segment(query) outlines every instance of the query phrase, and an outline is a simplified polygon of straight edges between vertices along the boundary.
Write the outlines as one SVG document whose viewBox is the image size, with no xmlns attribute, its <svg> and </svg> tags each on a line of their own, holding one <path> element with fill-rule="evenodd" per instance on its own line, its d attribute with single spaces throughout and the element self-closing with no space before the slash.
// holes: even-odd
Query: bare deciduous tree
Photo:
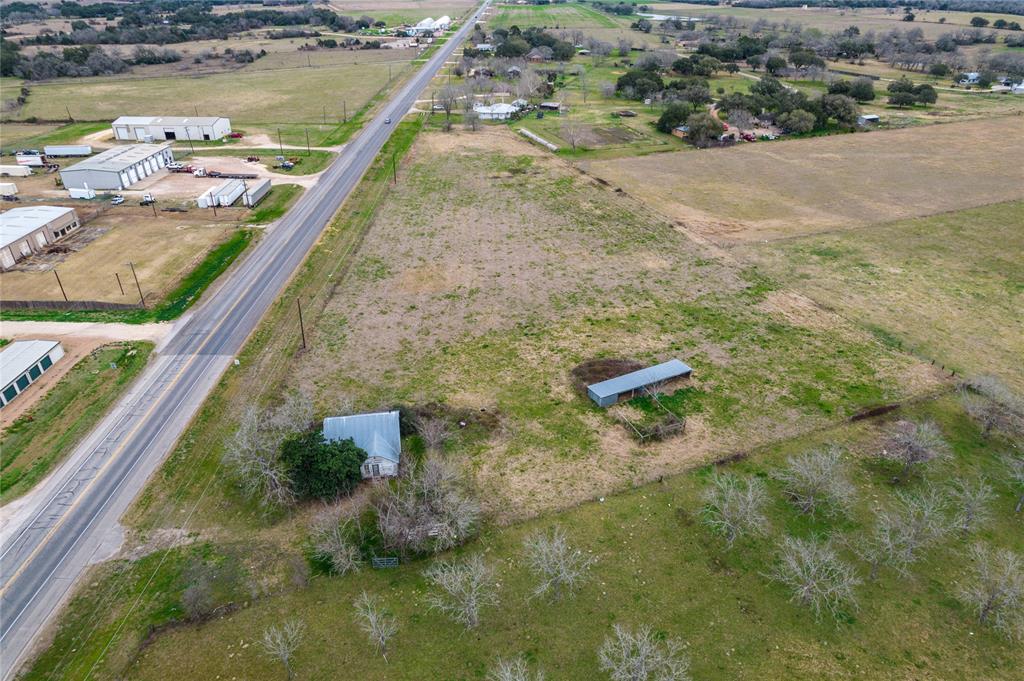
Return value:
<svg viewBox="0 0 1024 681">
<path fill-rule="evenodd" d="M 967 412 L 982 428 L 984 437 L 988 437 L 994 429 L 1005 430 L 1013 433 L 1024 431 L 1024 401 L 999 379 L 990 375 L 981 375 L 968 380 L 961 384 L 959 391 L 962 404 Z"/>
<path fill-rule="evenodd" d="M 833 445 L 827 449 L 814 451 L 787 459 L 787 468 L 776 473 L 776 477 L 783 483 L 786 496 L 801 512 L 813 515 L 820 510 L 829 515 L 847 513 L 853 501 L 855 490 L 842 459 L 841 449 Z"/>
<path fill-rule="evenodd" d="M 438 101 L 445 113 L 446 119 L 449 118 L 461 93 L 460 89 L 454 86 L 446 85 L 440 91 L 438 97 Z"/>
<path fill-rule="evenodd" d="M 970 550 L 971 573 L 960 592 L 960 600 L 973 609 L 980 623 L 992 626 L 1007 638 L 1017 641 L 1024 640 L 1024 566 L 1019 555 L 1008 549 L 994 549 L 978 544 Z"/>
<path fill-rule="evenodd" d="M 742 131 L 748 130 L 754 128 L 756 124 L 756 118 L 748 111 L 744 109 L 732 109 L 728 115 L 728 122 L 735 127 Z"/>
<path fill-rule="evenodd" d="M 571 147 L 574 152 L 577 147 L 583 140 L 585 130 L 582 124 L 571 115 L 562 121 L 560 127 L 560 135 Z"/>
<path fill-rule="evenodd" d="M 730 546 L 743 534 L 764 535 L 767 531 L 769 523 L 764 511 L 767 500 L 767 494 L 763 483 L 760 479 L 749 477 L 742 481 L 732 473 L 716 473 L 711 478 L 710 485 L 703 494 L 705 505 L 702 511 L 704 523 L 717 533 L 723 535 Z"/>
<path fill-rule="evenodd" d="M 780 561 L 771 574 L 771 578 L 789 587 L 792 593 L 792 600 L 814 611 L 816 619 L 820 620 L 822 613 L 826 611 L 837 619 L 844 608 L 856 608 L 855 587 L 861 583 L 853 567 L 841 560 L 829 543 L 785 537 L 780 550 Z"/>
<path fill-rule="evenodd" d="M 550 534 L 539 531 L 526 538 L 524 542 L 527 565 L 541 579 L 532 596 L 550 595 L 553 599 L 558 599 L 567 594 L 571 594 L 579 587 L 596 558 L 569 546 L 564 530 L 556 526 Z"/>
<path fill-rule="evenodd" d="M 906 480 L 912 471 L 931 461 L 949 456 L 949 447 L 936 424 L 930 421 L 918 423 L 902 421 L 897 423 L 886 441 L 880 454 L 882 458 L 890 460 L 903 467 L 896 481 Z"/>
<path fill-rule="evenodd" d="M 466 111 L 463 116 L 463 122 L 464 128 L 475 132 L 479 129 L 480 121 L 480 116 L 474 111 Z"/>
<path fill-rule="evenodd" d="M 384 611 L 379 605 L 376 598 L 363 591 L 354 603 L 357 623 L 366 634 L 377 652 L 386 660 L 387 645 L 390 639 L 397 633 L 398 627 L 396 619 Z"/>
<path fill-rule="evenodd" d="M 539 670 L 531 672 L 524 657 L 519 656 L 509 659 L 498 658 L 494 667 L 488 672 L 487 681 L 544 681 L 545 677 L 543 671 Z"/>
<path fill-rule="evenodd" d="M 534 69 L 524 69 L 521 73 L 515 85 L 515 91 L 518 97 L 528 99 L 534 96 L 542 83 L 541 77 Z"/>
<path fill-rule="evenodd" d="M 948 496 L 954 512 L 953 527 L 964 536 L 971 534 L 990 517 L 990 505 L 994 497 L 993 489 L 983 478 L 973 481 L 955 480 L 949 488 Z"/>
<path fill-rule="evenodd" d="M 428 450 L 435 453 L 440 451 L 448 440 L 450 440 L 453 434 L 450 424 L 446 419 L 436 416 L 427 416 L 419 415 L 414 418 L 414 425 L 424 444 Z"/>
<path fill-rule="evenodd" d="M 349 538 L 351 528 L 359 522 L 357 517 L 345 515 L 334 509 L 327 509 L 315 516 L 310 529 L 310 542 L 314 557 L 329 564 L 332 572 L 342 575 L 361 569 L 362 557 L 358 548 Z"/>
<path fill-rule="evenodd" d="M 618 51 L 620 57 L 628 57 L 632 49 L 632 42 L 624 38 L 619 38 L 617 45 Z"/>
<path fill-rule="evenodd" d="M 598 87 L 601 94 L 604 98 L 610 98 L 614 97 L 615 92 L 616 88 L 615 83 L 608 81 L 602 81 Z"/>
<path fill-rule="evenodd" d="M 441 590 L 428 595 L 428 600 L 432 609 L 437 609 L 468 629 L 474 628 L 479 624 L 481 609 L 497 602 L 496 587 L 493 570 L 487 565 L 479 555 L 475 555 L 460 563 L 452 561 L 439 561 L 424 573 L 425 577 Z"/>
<path fill-rule="evenodd" d="M 612 635 L 608 636 L 598 651 L 599 663 L 602 670 L 608 673 L 613 681 L 689 681 L 689 659 L 682 653 L 683 645 L 676 639 L 659 640 L 654 634 L 649 626 L 643 625 L 633 631 L 615 623 Z"/>
<path fill-rule="evenodd" d="M 881 564 L 889 565 L 905 576 L 909 566 L 919 558 L 920 551 L 937 542 L 949 532 L 949 525 L 944 515 L 946 501 L 936 489 L 930 487 L 917 494 L 898 493 L 899 506 L 895 511 L 883 511 L 878 514 L 876 526 L 871 536 L 851 547 L 871 566 L 871 579 L 875 579 Z"/>
<path fill-rule="evenodd" d="M 479 504 L 466 492 L 466 484 L 453 465 L 437 457 L 430 457 L 402 483 L 383 488 L 377 501 L 378 525 L 387 547 L 405 554 L 440 552 L 457 546 L 474 534 L 477 528 L 480 514 Z"/>
<path fill-rule="evenodd" d="M 265 630 L 262 638 L 259 643 L 262 649 L 266 655 L 281 662 L 284 666 L 288 680 L 293 678 L 292 660 L 295 652 L 301 642 L 305 629 L 304 623 L 299 620 L 290 620 L 279 626 L 273 624 Z"/>
</svg>

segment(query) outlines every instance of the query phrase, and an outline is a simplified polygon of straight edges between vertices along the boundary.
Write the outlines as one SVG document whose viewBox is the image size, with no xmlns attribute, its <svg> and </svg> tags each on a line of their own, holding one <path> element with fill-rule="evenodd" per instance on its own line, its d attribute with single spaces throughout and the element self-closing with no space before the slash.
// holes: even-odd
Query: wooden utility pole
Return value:
<svg viewBox="0 0 1024 681">
<path fill-rule="evenodd" d="M 68 106 L 66 105 L 65 109 L 66 109 L 68 120 L 70 122 L 74 122 L 74 120 L 71 114 Z"/>
<path fill-rule="evenodd" d="M 347 109 L 346 102 L 347 101 L 343 100 L 343 123 L 347 123 Z"/>
<path fill-rule="evenodd" d="M 116 271 L 115 273 L 115 277 L 117 281 L 121 295 L 124 296 L 125 294 L 122 283 L 120 280 L 119 275 Z"/>
<path fill-rule="evenodd" d="M 396 152 L 393 152 L 392 158 L 393 178 L 393 183 L 397 185 L 397 167 Z"/>
<path fill-rule="evenodd" d="M 282 141 L 280 128 L 278 126 L 277 131 L 277 133 L 279 141 L 279 150 L 281 155 L 283 156 L 283 145 Z"/>
<path fill-rule="evenodd" d="M 310 156 L 310 145 L 308 132 L 308 128 L 305 128 L 305 134 L 307 150 L 307 156 Z"/>
<path fill-rule="evenodd" d="M 53 270 L 53 271 L 65 302 L 69 301 L 68 297 L 65 291 L 56 269 Z"/>
<path fill-rule="evenodd" d="M 302 349 L 306 350 L 306 338 L 304 330 L 304 326 L 300 299 L 296 297 L 296 302 L 298 311 L 298 315 L 300 324 L 300 330 L 302 342 Z"/>
<path fill-rule="evenodd" d="M 129 265 L 135 281 L 140 298 L 140 304 L 144 309 L 146 306 L 140 283 L 139 282 L 136 271 L 135 271 L 133 262 L 129 261 Z"/>
</svg>

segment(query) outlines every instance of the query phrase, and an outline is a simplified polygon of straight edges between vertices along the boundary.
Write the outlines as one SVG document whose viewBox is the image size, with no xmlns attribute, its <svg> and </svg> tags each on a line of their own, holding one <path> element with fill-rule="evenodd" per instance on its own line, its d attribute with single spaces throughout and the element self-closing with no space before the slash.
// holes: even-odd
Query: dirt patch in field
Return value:
<svg viewBox="0 0 1024 681">
<path fill-rule="evenodd" d="M 829 230 L 854 228 L 878 222 L 933 214 L 1024 197 L 1024 167 L 1006 163 L 1005 140 L 1012 137 L 1022 124 L 1018 116 L 986 120 L 819 138 L 738 145 L 732 148 L 679 152 L 652 156 L 596 161 L 587 164 L 590 172 L 685 224 L 686 228 L 723 244 L 781 238 Z"/>
</svg>

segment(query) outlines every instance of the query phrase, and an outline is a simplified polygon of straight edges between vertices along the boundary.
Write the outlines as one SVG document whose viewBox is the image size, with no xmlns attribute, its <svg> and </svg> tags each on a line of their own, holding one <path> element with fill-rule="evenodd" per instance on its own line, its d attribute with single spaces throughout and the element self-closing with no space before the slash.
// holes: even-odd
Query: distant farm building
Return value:
<svg viewBox="0 0 1024 681">
<path fill-rule="evenodd" d="M 121 116 L 111 124 L 116 140 L 145 142 L 183 140 L 200 141 L 219 140 L 231 134 L 230 119 L 221 117 L 164 117 L 142 116 Z"/>
<path fill-rule="evenodd" d="M 325 418 L 323 425 L 324 438 L 328 441 L 339 441 L 350 439 L 368 454 L 361 468 L 362 478 L 377 478 L 397 475 L 401 456 L 401 440 L 399 411 L 384 412 Z"/>
<path fill-rule="evenodd" d="M 684 139 L 688 137 L 689 127 L 690 126 L 682 125 L 676 127 L 672 129 L 671 134 L 679 138 Z"/>
<path fill-rule="evenodd" d="M 411 36 L 415 36 L 432 35 L 436 32 L 447 30 L 451 24 L 451 20 L 449 16 L 445 15 L 435 20 L 429 17 L 420 21 L 414 26 L 405 29 L 406 35 Z"/>
<path fill-rule="evenodd" d="M 0 214 L 0 264 L 3 270 L 13 267 L 16 262 L 34 253 L 38 253 L 80 226 L 77 215 L 73 208 L 49 206 L 31 206 L 12 209 Z"/>
<path fill-rule="evenodd" d="M 487 105 L 474 104 L 474 110 L 478 115 L 481 120 L 507 120 L 518 111 L 517 107 L 511 104 L 501 103 Z"/>
<path fill-rule="evenodd" d="M 878 124 L 880 121 L 880 116 L 873 114 L 864 114 L 857 117 L 857 125 L 862 127 L 866 127 L 872 125 Z"/>
<path fill-rule="evenodd" d="M 971 72 L 967 73 L 964 73 L 959 81 L 959 85 L 975 85 L 980 82 L 981 74 L 978 72 Z"/>
<path fill-rule="evenodd" d="M 59 341 L 41 340 L 26 340 L 12 342 L 0 351 L 0 383 L 3 387 L 0 393 L 0 407 L 5 406 L 23 392 L 65 354 Z"/>
<path fill-rule="evenodd" d="M 658 365 L 635 371 L 587 386 L 587 394 L 598 406 L 605 407 L 614 405 L 622 398 L 628 399 L 640 393 L 646 388 L 652 387 L 676 378 L 689 376 L 692 372 L 692 368 L 677 359 L 673 359 Z"/>
<path fill-rule="evenodd" d="M 136 144 L 115 147 L 61 170 L 60 175 L 64 186 L 69 189 L 118 190 L 126 189 L 140 180 L 153 174 L 174 160 L 170 145 Z"/>
</svg>

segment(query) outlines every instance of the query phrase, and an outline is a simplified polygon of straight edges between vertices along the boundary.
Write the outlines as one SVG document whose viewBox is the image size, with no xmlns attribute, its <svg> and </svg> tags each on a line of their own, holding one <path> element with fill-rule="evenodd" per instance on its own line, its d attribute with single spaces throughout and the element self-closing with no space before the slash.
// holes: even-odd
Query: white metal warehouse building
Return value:
<svg viewBox="0 0 1024 681">
<path fill-rule="evenodd" d="M 47 340 L 25 340 L 12 342 L 0 351 L 0 385 L 4 386 L 0 394 L 0 407 L 5 406 L 25 390 L 65 354 L 59 341 Z"/>
<path fill-rule="evenodd" d="M 180 140 L 203 141 L 220 140 L 232 132 L 229 118 L 220 117 L 185 117 L 121 116 L 111 124 L 116 140 L 146 142 Z"/>
<path fill-rule="evenodd" d="M 40 252 L 48 245 L 55 242 L 80 226 L 76 212 L 72 208 L 53 206 L 32 206 L 12 209 L 0 214 L 0 264 L 3 270 L 13 267 L 16 262 L 34 253 Z"/>
<path fill-rule="evenodd" d="M 126 189 L 140 180 L 153 174 L 174 160 L 170 144 L 136 144 L 115 147 L 61 170 L 60 175 L 65 187 L 71 189 L 116 190 Z"/>
</svg>

